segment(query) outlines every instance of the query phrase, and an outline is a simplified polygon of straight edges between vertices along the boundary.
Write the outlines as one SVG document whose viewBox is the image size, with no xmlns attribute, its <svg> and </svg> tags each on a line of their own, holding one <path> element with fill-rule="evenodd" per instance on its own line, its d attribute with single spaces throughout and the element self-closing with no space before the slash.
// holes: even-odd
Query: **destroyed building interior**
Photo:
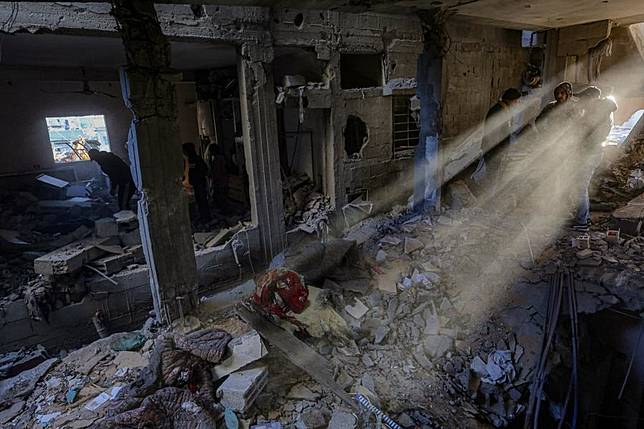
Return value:
<svg viewBox="0 0 644 429">
<path fill-rule="evenodd" d="M 0 2 L 0 198 L 0 428 L 252 428 L 256 429 L 453 428 L 644 428 L 644 0 L 363 0 L 359 1 L 159 0 L 96 0 L 92 2 Z"/>
</svg>

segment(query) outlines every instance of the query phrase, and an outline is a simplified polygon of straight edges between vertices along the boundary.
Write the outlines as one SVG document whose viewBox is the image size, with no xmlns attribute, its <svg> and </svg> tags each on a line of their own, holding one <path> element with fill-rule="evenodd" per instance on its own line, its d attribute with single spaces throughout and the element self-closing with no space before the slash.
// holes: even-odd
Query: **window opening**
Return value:
<svg viewBox="0 0 644 429">
<path fill-rule="evenodd" d="M 412 150 L 417 146 L 419 138 L 419 129 L 411 107 L 411 101 L 409 96 L 392 96 L 392 131 L 393 151 L 396 153 Z"/>
<path fill-rule="evenodd" d="M 46 117 L 49 138 L 55 163 L 64 163 L 89 160 L 88 152 L 91 148 L 103 151 L 110 151 L 110 146 L 104 115 L 89 115 L 85 116 Z"/>
</svg>

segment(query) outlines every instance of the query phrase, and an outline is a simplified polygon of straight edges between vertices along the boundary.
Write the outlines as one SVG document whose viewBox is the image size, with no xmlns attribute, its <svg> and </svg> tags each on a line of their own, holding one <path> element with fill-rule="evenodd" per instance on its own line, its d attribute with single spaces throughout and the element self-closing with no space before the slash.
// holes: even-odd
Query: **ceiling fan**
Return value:
<svg viewBox="0 0 644 429">
<path fill-rule="evenodd" d="M 49 91 L 41 89 L 41 92 L 49 94 L 70 94 L 93 95 L 98 95 L 105 96 L 111 98 L 117 98 L 115 95 L 104 92 L 91 89 L 90 84 L 89 86 L 89 81 L 86 76 L 85 69 L 83 68 L 81 69 L 83 77 L 82 83 L 83 85 L 81 90 L 71 91 Z"/>
</svg>

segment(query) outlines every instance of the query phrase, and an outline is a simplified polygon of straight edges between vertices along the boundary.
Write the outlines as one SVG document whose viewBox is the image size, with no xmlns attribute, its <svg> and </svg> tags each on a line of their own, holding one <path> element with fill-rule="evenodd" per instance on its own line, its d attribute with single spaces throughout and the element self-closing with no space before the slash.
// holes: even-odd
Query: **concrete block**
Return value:
<svg viewBox="0 0 644 429">
<path fill-rule="evenodd" d="M 268 353 L 258 333 L 254 330 L 243 336 L 233 339 L 227 346 L 230 352 L 230 356 L 222 362 L 213 368 L 214 379 L 219 379 L 251 363 L 260 359 Z"/>
<path fill-rule="evenodd" d="M 17 321 L 28 318 L 29 316 L 24 300 L 20 299 L 20 300 L 11 301 L 3 304 L 3 310 L 0 314 L 0 324 L 4 325 L 4 324 Z"/>
<path fill-rule="evenodd" d="M 124 250 L 128 253 L 131 254 L 133 262 L 136 263 L 145 263 L 145 257 L 142 245 L 138 244 L 140 245 L 136 245 L 128 247 Z"/>
<path fill-rule="evenodd" d="M 125 253 L 118 255 L 114 255 L 102 258 L 96 261 L 96 264 L 105 271 L 106 274 L 111 274 L 119 272 L 133 262 L 133 255 L 129 253 Z"/>
<path fill-rule="evenodd" d="M 79 269 L 86 263 L 102 255 L 104 251 L 95 246 L 109 243 L 109 238 L 88 238 L 67 245 L 34 260 L 34 271 L 39 274 L 65 274 L 73 272 Z"/>
<path fill-rule="evenodd" d="M 259 367 L 257 368 L 236 372 L 230 375 L 217 390 L 217 397 L 220 398 L 221 404 L 238 412 L 243 412 L 247 411 L 267 384 L 268 376 L 268 371 L 266 367 Z"/>
<path fill-rule="evenodd" d="M 113 218 L 102 218 L 95 221 L 94 226 L 95 224 L 95 233 L 97 237 L 110 237 L 118 235 L 118 226 L 116 222 Z"/>
<path fill-rule="evenodd" d="M 141 244 L 141 238 L 140 231 L 138 228 L 128 232 L 122 233 L 120 235 L 121 242 L 123 246 L 133 246 Z"/>
</svg>

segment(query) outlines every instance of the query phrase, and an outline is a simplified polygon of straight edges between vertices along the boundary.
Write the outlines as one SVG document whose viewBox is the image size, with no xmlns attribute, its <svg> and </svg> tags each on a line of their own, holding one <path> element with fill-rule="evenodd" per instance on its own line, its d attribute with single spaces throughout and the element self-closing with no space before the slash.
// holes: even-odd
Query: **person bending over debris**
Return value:
<svg viewBox="0 0 644 429">
<path fill-rule="evenodd" d="M 194 143 L 189 142 L 182 145 L 182 149 L 185 161 L 185 170 L 188 170 L 185 174 L 184 181 L 187 179 L 190 186 L 193 190 L 200 217 L 200 221 L 207 224 L 211 219 L 208 199 L 207 182 L 208 172 L 208 168 L 205 162 L 197 153 Z"/>
<path fill-rule="evenodd" d="M 613 125 L 613 112 L 617 110 L 617 104 L 610 99 L 601 97 L 601 90 L 594 85 L 577 94 L 584 112 L 582 120 L 584 130 L 587 130 L 579 143 L 578 183 L 581 188 L 577 208 L 575 229 L 583 230 L 587 228 L 590 217 L 590 207 L 588 189 L 595 170 L 601 162 L 602 154 L 602 144 L 610 132 Z"/>
<path fill-rule="evenodd" d="M 87 152 L 90 159 L 98 163 L 104 173 L 109 177 L 110 183 L 110 194 L 114 196 L 118 189 L 118 202 L 119 210 L 129 210 L 129 202 L 135 191 L 135 185 L 131 173 L 130 168 L 122 159 L 110 152 L 100 151 L 96 149 L 92 149 Z"/>
</svg>

